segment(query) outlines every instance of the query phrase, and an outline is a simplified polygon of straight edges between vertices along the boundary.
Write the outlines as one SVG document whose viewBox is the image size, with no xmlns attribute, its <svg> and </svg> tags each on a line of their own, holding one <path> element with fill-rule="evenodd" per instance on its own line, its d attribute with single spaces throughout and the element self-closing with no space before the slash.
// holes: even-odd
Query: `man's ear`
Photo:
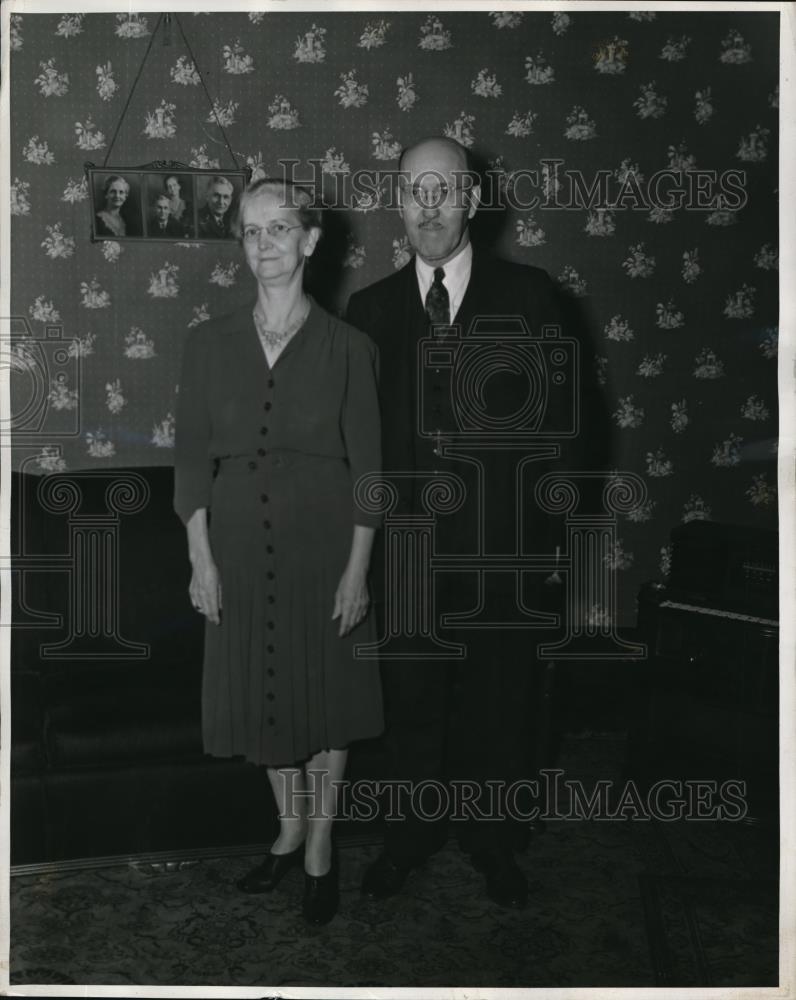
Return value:
<svg viewBox="0 0 796 1000">
<path fill-rule="evenodd" d="M 468 219 L 472 219 L 476 213 L 477 210 L 480 203 L 481 193 L 481 189 L 480 184 L 476 184 L 467 192 L 468 202 Z"/>
</svg>

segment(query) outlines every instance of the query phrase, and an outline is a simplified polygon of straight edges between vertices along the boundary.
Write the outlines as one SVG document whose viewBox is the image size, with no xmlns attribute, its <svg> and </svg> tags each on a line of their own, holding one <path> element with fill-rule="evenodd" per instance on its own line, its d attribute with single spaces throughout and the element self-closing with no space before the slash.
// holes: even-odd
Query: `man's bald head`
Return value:
<svg viewBox="0 0 796 1000">
<path fill-rule="evenodd" d="M 445 162 L 452 161 L 456 163 L 456 168 L 460 171 L 475 174 L 469 152 L 465 147 L 455 140 L 444 136 L 428 136 L 403 149 L 399 158 L 399 172 L 405 168 L 405 158 L 419 156 L 437 158 L 442 158 Z"/>
</svg>

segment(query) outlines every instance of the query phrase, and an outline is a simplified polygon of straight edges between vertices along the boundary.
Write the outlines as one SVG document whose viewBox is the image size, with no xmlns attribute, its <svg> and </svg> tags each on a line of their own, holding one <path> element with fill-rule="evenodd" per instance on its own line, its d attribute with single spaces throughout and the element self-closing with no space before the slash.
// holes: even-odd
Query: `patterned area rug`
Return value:
<svg viewBox="0 0 796 1000">
<path fill-rule="evenodd" d="M 273 896 L 242 898 L 233 883 L 253 862 L 249 858 L 207 860 L 185 871 L 156 876 L 131 867 L 14 879 L 13 983 L 145 984 L 275 986 L 500 986 L 583 985 L 585 969 L 593 982 L 629 984 L 651 981 L 640 902 L 632 887 L 636 874 L 624 870 L 623 849 L 603 844 L 601 862 L 594 864 L 592 837 L 574 828 L 540 838 L 540 846 L 519 859 L 531 882 L 532 904 L 523 913 L 499 910 L 482 893 L 482 879 L 452 843 L 436 855 L 423 870 L 414 873 L 403 894 L 386 903 L 371 903 L 360 897 L 359 886 L 365 866 L 378 855 L 377 846 L 340 849 L 341 905 L 339 916 L 325 928 L 310 931 L 300 918 L 301 873 L 291 873 Z M 563 835 L 569 842 L 566 860 L 552 842 Z M 634 894 L 637 912 L 631 917 L 627 896 Z M 603 909 L 598 923 L 593 916 L 597 905 Z"/>
<path fill-rule="evenodd" d="M 775 962 L 761 963 L 761 952 L 770 957 L 777 954 L 777 884 L 713 879 L 659 878 L 641 875 L 640 884 L 645 907 L 657 985 L 675 987 L 775 987 L 779 984 Z"/>
<path fill-rule="evenodd" d="M 775 987 L 778 983 L 778 854 L 771 830 L 733 824 L 679 822 L 671 825 L 653 827 L 648 838 L 647 863 L 639 879 L 656 985 L 675 987 Z"/>
<path fill-rule="evenodd" d="M 183 870 L 160 874 L 132 866 L 14 877 L 11 884 L 11 984 L 146 985 L 400 987 L 616 987 L 676 985 L 775 985 L 777 962 L 776 852 L 771 833 L 731 824 L 562 821 L 551 822 L 518 859 L 531 884 L 529 907 L 521 912 L 501 910 L 485 897 L 482 880 L 452 840 L 410 879 L 400 896 L 380 904 L 360 896 L 361 875 L 380 850 L 375 841 L 340 845 L 341 905 L 339 915 L 323 929 L 307 929 L 300 916 L 301 872 L 292 872 L 271 897 L 242 897 L 233 884 L 257 859 L 244 857 L 205 860 Z M 594 740 L 588 763 L 604 777 L 612 746 Z"/>
</svg>

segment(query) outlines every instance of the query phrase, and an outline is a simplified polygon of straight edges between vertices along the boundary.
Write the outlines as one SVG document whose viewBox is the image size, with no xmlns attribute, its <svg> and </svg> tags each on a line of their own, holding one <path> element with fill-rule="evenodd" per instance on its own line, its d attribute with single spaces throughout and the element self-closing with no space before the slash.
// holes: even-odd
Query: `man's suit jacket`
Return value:
<svg viewBox="0 0 796 1000">
<path fill-rule="evenodd" d="M 167 221 L 165 226 L 162 230 L 157 220 L 150 220 L 148 226 L 148 232 L 149 238 L 156 238 L 182 240 L 189 236 L 189 228 L 179 223 L 174 219 L 170 217 Z"/>
<path fill-rule="evenodd" d="M 223 218 L 220 226 L 207 205 L 198 212 L 198 226 L 199 236 L 214 238 L 230 238 L 232 234 L 230 227 L 230 212 L 228 211 Z"/>
<path fill-rule="evenodd" d="M 378 346 L 380 354 L 380 395 L 382 414 L 382 460 L 386 478 L 392 470 L 417 470 L 419 449 L 430 447 L 418 433 L 419 382 L 417 340 L 428 332 L 413 259 L 399 271 L 350 296 L 346 320 L 368 334 Z M 477 317 L 523 316 L 533 336 L 541 336 L 543 326 L 562 324 L 553 284 L 544 270 L 498 259 L 476 250 L 467 289 L 454 321 L 464 339 L 472 333 L 471 325 Z M 492 496 L 516 490 L 516 455 L 496 447 L 479 455 L 484 464 L 484 476 L 499 486 Z M 487 510 L 486 547 L 492 551 L 507 551 L 517 539 L 511 498 L 506 497 L 505 510 Z M 536 537 L 534 551 L 547 551 L 552 543 L 550 519 L 530 509 L 534 498 L 527 499 L 527 482 L 522 516 L 526 518 L 525 531 Z M 518 412 L 527 393 L 527 381 L 497 374 L 491 391 L 504 376 L 505 393 L 517 397 L 516 404 L 509 403 L 504 412 Z M 420 513 L 417 488 L 404 479 L 396 483 L 400 493 L 399 513 Z M 566 414 L 560 411 L 561 393 L 552 392 L 543 425 L 548 429 L 568 423 Z M 532 477 L 570 463 L 571 444 L 564 442 L 561 459 L 533 462 Z M 472 550 L 473 519 L 464 513 L 453 515 L 463 526 L 459 541 L 462 551 Z M 466 462 L 444 463 L 450 470 L 463 475 L 471 490 L 475 480 L 468 479 Z M 447 546 L 456 551 L 457 539 L 449 529 L 446 533 Z"/>
</svg>

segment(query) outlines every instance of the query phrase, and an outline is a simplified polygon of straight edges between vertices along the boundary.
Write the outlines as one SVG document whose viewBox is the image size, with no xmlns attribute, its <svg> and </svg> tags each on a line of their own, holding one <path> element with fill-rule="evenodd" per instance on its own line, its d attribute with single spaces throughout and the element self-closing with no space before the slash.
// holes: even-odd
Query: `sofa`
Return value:
<svg viewBox="0 0 796 1000">
<path fill-rule="evenodd" d="M 172 508 L 173 468 L 152 466 L 36 475 L 22 470 L 11 474 L 12 639 L 11 648 L 11 864 L 17 866 L 79 859 L 207 850 L 267 842 L 275 833 L 276 819 L 264 770 L 239 759 L 214 759 L 202 753 L 200 708 L 203 619 L 193 610 L 187 593 L 190 574 L 184 528 Z M 351 754 L 350 775 L 383 774 L 382 745 L 376 740 L 358 745 Z"/>
</svg>

